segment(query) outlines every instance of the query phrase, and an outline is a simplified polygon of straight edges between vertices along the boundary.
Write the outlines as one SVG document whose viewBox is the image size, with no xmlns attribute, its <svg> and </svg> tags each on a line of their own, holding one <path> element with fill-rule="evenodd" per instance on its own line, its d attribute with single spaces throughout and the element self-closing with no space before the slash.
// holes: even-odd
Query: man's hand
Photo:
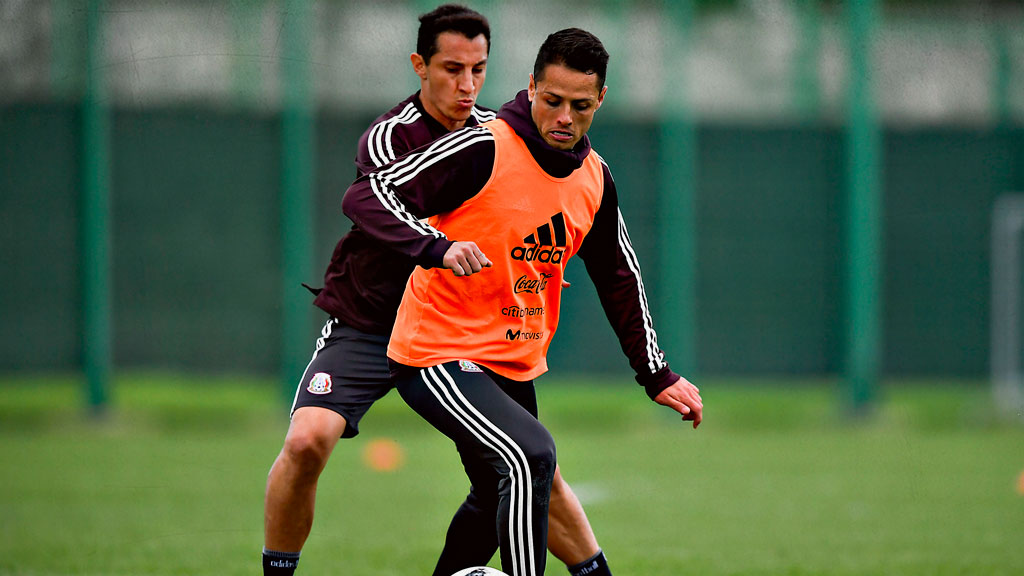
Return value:
<svg viewBox="0 0 1024 576">
<path fill-rule="evenodd" d="M 656 396 L 655 401 L 680 413 L 684 421 L 693 421 L 693 428 L 697 429 L 702 419 L 703 404 L 699 393 L 699 389 L 684 378 L 680 378 Z"/>
<path fill-rule="evenodd" d="M 485 267 L 489 267 L 493 264 L 483 253 L 474 242 L 456 242 L 452 244 L 443 257 L 443 267 L 452 270 L 455 276 L 467 276 L 480 271 Z"/>
</svg>

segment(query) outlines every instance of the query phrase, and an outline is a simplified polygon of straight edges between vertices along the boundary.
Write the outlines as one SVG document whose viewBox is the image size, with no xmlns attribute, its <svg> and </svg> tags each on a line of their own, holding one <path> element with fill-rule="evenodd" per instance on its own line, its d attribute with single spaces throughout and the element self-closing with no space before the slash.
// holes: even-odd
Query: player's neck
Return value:
<svg viewBox="0 0 1024 576">
<path fill-rule="evenodd" d="M 450 126 L 443 122 L 441 123 L 447 127 L 448 127 L 449 131 L 452 131 L 463 128 L 466 124 L 466 121 L 459 121 Z"/>
<path fill-rule="evenodd" d="M 436 111 L 432 111 L 429 107 L 425 106 L 425 108 L 430 116 L 450 132 L 461 128 L 465 126 L 466 122 L 465 120 L 461 121 L 455 121 L 449 118 L 448 118 Z"/>
<path fill-rule="evenodd" d="M 465 126 L 467 120 L 458 121 L 445 116 L 441 111 L 433 106 L 428 98 L 423 97 L 422 89 L 420 98 L 424 111 L 442 126 L 450 132 L 461 128 Z"/>
</svg>

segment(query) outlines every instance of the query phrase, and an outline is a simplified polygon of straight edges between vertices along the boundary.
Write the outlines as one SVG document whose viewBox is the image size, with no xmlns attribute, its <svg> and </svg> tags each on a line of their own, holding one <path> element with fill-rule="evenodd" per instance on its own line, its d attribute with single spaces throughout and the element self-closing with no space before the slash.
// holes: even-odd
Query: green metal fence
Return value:
<svg viewBox="0 0 1024 576">
<path fill-rule="evenodd" d="M 113 244 L 113 355 L 117 365 L 273 371 L 280 356 L 281 299 L 300 301 L 315 322 L 308 292 L 295 283 L 282 287 L 280 218 L 281 118 L 273 116 L 201 109 L 114 110 L 111 125 Z M 845 138 L 836 127 L 751 127 L 698 124 L 696 170 L 696 333 L 695 359 L 702 373 L 836 373 L 842 369 L 843 260 Z M 1020 130 L 981 131 L 970 128 L 933 128 L 918 130 L 885 129 L 882 147 L 886 190 L 882 290 L 886 305 L 882 326 L 884 373 L 983 376 L 987 360 L 989 215 L 994 198 L 1003 191 L 1024 187 L 1024 132 Z M 82 292 L 80 287 L 78 154 L 74 152 L 82 111 L 59 105 L 27 105 L 0 110 L 0 173 L 4 176 L 3 213 L 4 268 L 16 271 L 0 285 L 0 366 L 4 369 L 74 369 L 81 362 Z M 659 328 L 676 320 L 668 308 L 677 294 L 662 294 L 667 268 L 678 264 L 661 242 L 665 226 L 657 185 L 663 177 L 658 124 L 602 118 L 594 125 L 593 141 L 614 170 L 631 236 L 641 261 Z M 339 197 L 353 176 L 354 143 L 371 118 L 319 114 L 316 126 L 316 162 L 311 283 L 318 281 L 336 239 L 347 229 Z M 581 266 L 572 263 L 564 318 L 550 363 L 560 369 L 607 371 L 624 367 Z M 313 333 L 300 338 L 309 347 Z"/>
<path fill-rule="evenodd" d="M 616 23 L 661 39 L 657 46 L 623 34 L 604 34 L 613 53 L 611 105 L 603 109 L 591 133 L 596 147 L 612 166 L 668 359 L 687 374 L 846 374 L 853 409 L 869 403 L 879 374 L 984 375 L 987 363 L 989 214 L 996 195 L 1024 187 L 1024 137 L 1014 95 L 1021 91 L 1019 21 L 984 14 L 988 119 L 917 124 L 886 120 L 880 86 L 892 84 L 878 37 L 888 29 L 892 4 L 788 2 L 798 35 L 782 57 L 780 89 L 765 90 L 766 115 L 717 114 L 701 91 L 716 77 L 700 70 L 715 29 L 738 23 L 758 31 L 737 3 L 693 2 L 598 2 L 579 24 L 613 31 Z M 74 3 L 50 3 L 49 93 L 14 97 L 0 90 L 0 238 L 5 246 L 0 301 L 0 370 L 84 370 L 92 406 L 105 404 L 112 367 L 276 371 L 290 383 L 305 364 L 319 316 L 299 282 L 317 283 L 334 244 L 349 225 L 340 212 L 340 196 L 352 178 L 355 140 L 373 117 L 394 103 L 390 100 L 349 106 L 319 102 L 341 63 L 319 60 L 330 15 L 357 15 L 369 5 L 343 2 L 221 3 L 233 52 L 214 56 L 227 59 L 229 105 L 173 100 L 142 105 L 124 99 L 124 67 L 139 66 L 144 57 L 112 62 L 126 25 L 122 12 L 96 0 L 77 10 Z M 625 363 L 581 267 L 572 264 L 565 313 L 549 359 L 553 369 L 586 372 L 624 371 Z M 488 104 L 506 100 L 518 76 L 493 72 L 529 60 L 514 48 L 515 24 L 526 14 L 550 14 L 552 25 L 580 18 L 570 4 L 526 3 L 523 15 L 500 2 L 476 6 L 490 15 L 496 31 Z M 839 60 L 846 71 L 838 91 L 827 68 Z M 271 20 L 278 31 L 272 53 L 262 32 Z M 641 55 L 657 47 L 658 59 L 650 66 Z M 784 94 L 785 106 L 770 104 L 773 90 Z M 418 1 L 410 14 L 432 7 Z M 764 27 L 780 26 L 762 14 Z"/>
</svg>

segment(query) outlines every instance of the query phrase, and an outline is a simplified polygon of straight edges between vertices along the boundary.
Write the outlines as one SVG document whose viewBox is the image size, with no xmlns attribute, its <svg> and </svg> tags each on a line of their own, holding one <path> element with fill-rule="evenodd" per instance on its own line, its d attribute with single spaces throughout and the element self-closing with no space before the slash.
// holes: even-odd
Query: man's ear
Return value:
<svg viewBox="0 0 1024 576">
<path fill-rule="evenodd" d="M 536 93 L 536 85 L 534 77 L 532 73 L 529 76 L 528 93 L 528 97 L 531 102 L 534 100 Z"/>
<path fill-rule="evenodd" d="M 599 95 L 597 105 L 597 109 L 601 108 L 600 107 L 603 103 L 603 101 L 608 89 L 607 85 L 603 86 Z"/>
<path fill-rule="evenodd" d="M 421 80 L 426 80 L 427 68 L 427 64 L 422 56 L 417 53 L 412 53 L 410 56 L 410 61 L 413 67 L 414 71 Z"/>
</svg>

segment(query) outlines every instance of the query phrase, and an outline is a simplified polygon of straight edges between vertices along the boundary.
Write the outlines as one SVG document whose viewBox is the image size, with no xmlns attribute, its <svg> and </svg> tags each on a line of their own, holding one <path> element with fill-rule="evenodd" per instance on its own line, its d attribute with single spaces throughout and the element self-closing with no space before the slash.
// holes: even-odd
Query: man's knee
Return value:
<svg viewBox="0 0 1024 576">
<path fill-rule="evenodd" d="M 493 462 L 495 478 L 501 484 L 507 482 L 510 478 L 528 476 L 535 486 L 545 486 L 544 491 L 549 491 L 556 464 L 556 455 L 553 441 L 542 441 L 519 444 L 517 449 L 509 454 L 514 455 L 512 468 L 506 467 L 506 461 Z M 476 496 L 483 497 L 482 493 Z"/>
<path fill-rule="evenodd" d="M 546 441 L 536 443 L 529 451 L 526 455 L 531 470 L 536 479 L 550 487 L 555 472 L 556 464 L 556 452 L 554 442 L 547 434 Z"/>
<path fill-rule="evenodd" d="M 550 443 L 539 450 L 535 450 L 530 457 L 531 462 L 535 463 L 537 467 L 543 469 L 548 476 L 553 476 L 556 463 L 556 453 L 554 444 Z"/>
<path fill-rule="evenodd" d="M 305 429 L 290 431 L 286 438 L 283 451 L 288 461 L 304 470 L 320 469 L 326 463 L 334 444 L 317 431 Z"/>
<path fill-rule="evenodd" d="M 319 469 L 324 466 L 346 425 L 344 418 L 338 414 L 324 409 L 303 408 L 295 413 L 284 444 L 284 452 L 289 459 L 304 469 Z"/>
</svg>

